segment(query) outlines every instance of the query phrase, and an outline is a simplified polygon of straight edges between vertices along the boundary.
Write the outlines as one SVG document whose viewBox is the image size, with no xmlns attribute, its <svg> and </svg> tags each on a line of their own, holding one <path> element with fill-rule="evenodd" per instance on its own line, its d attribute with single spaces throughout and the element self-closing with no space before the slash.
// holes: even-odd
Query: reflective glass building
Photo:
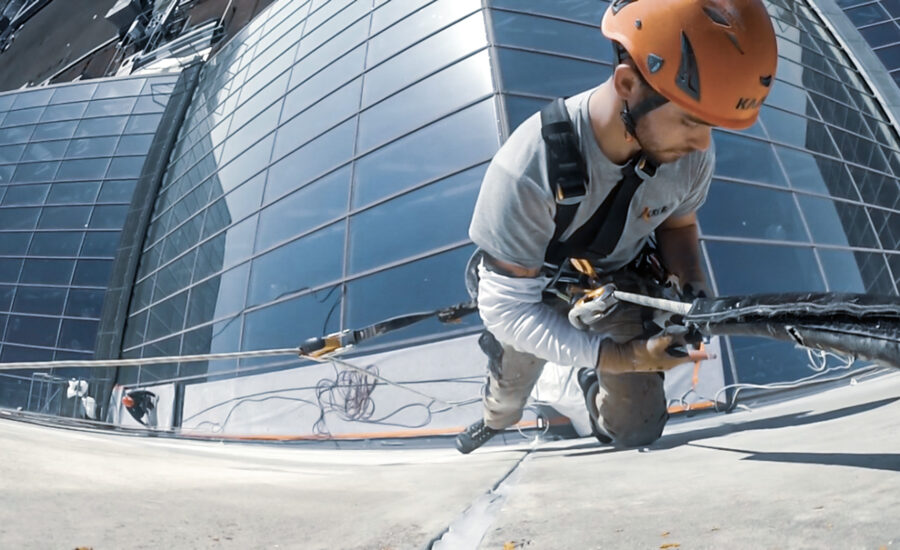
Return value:
<svg viewBox="0 0 900 550">
<path fill-rule="evenodd" d="M 0 94 L 0 320 L 0 362 L 91 359 L 108 280 L 137 179 L 177 76 L 170 75 L 97 81 Z M 38 402 L 32 373 L 0 374 L 0 406 L 30 406 L 46 412 L 57 412 L 60 400 Z M 40 376 L 38 387 L 53 394 L 59 387 L 57 377 Z M 107 372 L 95 378 L 109 380 L 114 373 Z"/>
<path fill-rule="evenodd" d="M 612 73 L 612 49 L 597 28 L 608 3 L 597 0 L 294 0 L 275 2 L 205 64 L 169 157 L 140 246 L 139 266 L 117 299 L 124 316 L 117 348 L 105 353 L 130 358 L 292 347 L 304 339 L 408 313 L 429 310 L 468 299 L 461 273 L 473 247 L 466 232 L 486 164 L 515 127 L 551 99 L 598 86 Z M 809 0 L 767 1 L 780 40 L 777 82 L 756 126 L 744 132 L 716 130 L 717 167 L 708 201 L 700 212 L 702 243 L 710 279 L 720 295 L 807 290 L 897 294 L 900 277 L 900 141 L 887 107 L 872 87 L 870 74 L 855 62 Z M 451 400 L 475 401 L 452 409 L 385 385 L 365 396 L 368 414 L 348 414 L 321 397 L 321 382 L 337 380 L 333 366 L 290 361 L 236 360 L 117 369 L 117 384 L 155 388 L 166 399 L 167 425 L 217 433 L 288 434 L 378 434 L 400 429 L 450 433 L 476 417 L 484 362 L 475 342 L 480 326 L 476 315 L 455 326 L 428 321 L 371 341 L 357 351 L 358 363 Z M 787 344 L 733 337 L 723 342 L 718 374 L 725 383 L 793 380 L 809 374 L 806 354 Z"/>
</svg>

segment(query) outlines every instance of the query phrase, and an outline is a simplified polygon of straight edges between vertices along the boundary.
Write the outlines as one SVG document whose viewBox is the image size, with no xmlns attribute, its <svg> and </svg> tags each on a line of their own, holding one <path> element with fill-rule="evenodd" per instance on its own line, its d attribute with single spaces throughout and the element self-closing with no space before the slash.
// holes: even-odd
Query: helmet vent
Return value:
<svg viewBox="0 0 900 550">
<path fill-rule="evenodd" d="M 696 101 L 700 102 L 700 83 L 697 62 L 692 46 L 685 33 L 681 32 L 681 46 L 682 52 L 680 66 L 676 78 L 676 85 L 683 91 Z"/>
<path fill-rule="evenodd" d="M 730 28 L 732 26 L 728 20 L 721 12 L 714 8 L 709 6 L 704 6 L 703 10 L 710 19 L 715 23 L 721 26 L 728 27 Z"/>
<path fill-rule="evenodd" d="M 743 50 L 737 37 L 733 32 L 727 30 L 727 35 L 729 39 L 738 51 L 744 56 L 744 50 Z"/>
<path fill-rule="evenodd" d="M 628 5 L 637 1 L 638 0 L 614 0 L 611 6 L 612 12 L 615 16 L 621 9 Z"/>
<path fill-rule="evenodd" d="M 760 78 L 760 82 L 763 86 L 768 87 L 771 85 L 773 79 L 772 75 L 767 75 L 769 76 L 761 76 Z"/>
</svg>

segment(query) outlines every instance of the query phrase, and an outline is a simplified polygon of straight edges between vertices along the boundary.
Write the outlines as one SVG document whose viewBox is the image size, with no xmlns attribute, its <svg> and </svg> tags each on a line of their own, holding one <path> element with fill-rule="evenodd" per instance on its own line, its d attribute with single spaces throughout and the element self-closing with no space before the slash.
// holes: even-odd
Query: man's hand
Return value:
<svg viewBox="0 0 900 550">
<path fill-rule="evenodd" d="M 600 353 L 598 361 L 598 369 L 603 373 L 619 374 L 633 372 L 657 372 L 666 371 L 683 363 L 707 359 L 706 353 L 693 350 L 688 351 L 684 341 L 677 335 L 660 335 L 647 339 L 637 339 L 623 344 L 619 344 L 607 339 L 601 345 Z"/>
</svg>

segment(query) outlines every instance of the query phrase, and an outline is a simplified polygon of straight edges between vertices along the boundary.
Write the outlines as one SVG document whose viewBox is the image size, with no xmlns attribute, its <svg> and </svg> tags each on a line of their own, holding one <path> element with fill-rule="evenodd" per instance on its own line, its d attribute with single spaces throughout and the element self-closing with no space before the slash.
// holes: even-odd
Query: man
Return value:
<svg viewBox="0 0 900 550">
<path fill-rule="evenodd" d="M 623 307 L 594 325 L 576 328 L 564 315 L 572 300 L 560 300 L 553 286 L 572 258 L 586 258 L 601 277 L 619 272 L 641 255 L 654 234 L 658 253 L 669 272 L 679 278 L 687 300 L 707 289 L 700 262 L 696 211 L 705 200 L 715 163 L 710 138 L 713 125 L 742 130 L 753 125 L 775 76 L 777 49 L 773 27 L 761 0 L 614 0 L 602 20 L 602 33 L 614 43 L 618 61 L 612 76 L 597 88 L 570 98 L 558 112 L 570 116 L 576 161 L 561 162 L 555 129 L 553 115 L 542 112 L 523 122 L 496 154 L 485 176 L 470 227 L 470 237 L 479 247 L 477 295 L 480 314 L 487 330 L 478 342 L 489 357 L 489 378 L 484 399 L 484 416 L 457 437 L 457 448 L 465 454 L 477 448 L 501 430 L 516 423 L 546 361 L 582 368 L 579 377 L 598 440 L 628 447 L 649 444 L 660 436 L 668 417 L 661 373 L 690 359 L 703 359 L 700 353 L 689 357 L 680 335 L 650 331 L 639 307 Z M 577 164 L 587 182 L 581 189 L 567 185 Z"/>
</svg>

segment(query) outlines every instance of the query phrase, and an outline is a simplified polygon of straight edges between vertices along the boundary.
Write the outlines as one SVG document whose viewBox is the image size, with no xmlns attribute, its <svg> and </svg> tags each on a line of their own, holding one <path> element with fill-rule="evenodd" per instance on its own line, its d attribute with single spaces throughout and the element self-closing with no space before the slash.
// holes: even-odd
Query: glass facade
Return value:
<svg viewBox="0 0 900 550">
<path fill-rule="evenodd" d="M 485 167 L 506 136 L 553 97 L 569 96 L 601 84 L 612 72 L 612 49 L 597 28 L 609 3 L 595 0 L 284 0 L 275 2 L 205 64 L 172 153 L 149 223 L 124 330 L 123 358 L 292 347 L 307 338 L 466 300 L 462 269 L 473 249 L 466 232 Z M 777 81 L 756 125 L 743 132 L 716 130 L 717 165 L 708 200 L 699 213 L 704 263 L 719 295 L 793 291 L 848 291 L 897 295 L 900 277 L 900 139 L 878 99 L 807 0 L 769 0 L 780 47 Z M 87 357 L 111 256 L 134 181 L 161 108 L 146 112 L 148 79 L 131 93 L 99 94 L 105 83 L 83 84 L 0 96 L 0 178 L 4 183 L 0 232 L 0 327 L 6 327 L 0 361 L 26 353 L 35 358 Z M 808 376 L 806 354 L 787 344 L 748 338 L 729 338 L 723 349 L 728 381 L 762 383 Z M 235 376 L 264 364 L 258 360 L 119 368 L 118 384 L 148 385 L 182 377 Z M 408 350 L 480 331 L 477 315 L 456 326 L 426 321 L 375 340 L 362 351 Z M 845 8 L 874 6 L 895 18 L 889 1 L 842 2 Z"/>
<path fill-rule="evenodd" d="M 472 248 L 467 238 L 467 225 L 484 169 L 500 143 L 487 34 L 480 0 L 338 2 L 278 2 L 258 18 L 206 65 L 185 121 L 151 221 L 125 334 L 124 357 L 208 351 L 230 351 L 295 346 L 299 340 L 347 327 L 356 327 L 395 315 L 430 309 L 466 299 L 461 270 Z M 132 383 L 189 374 L 206 367 L 172 366 L 123 371 L 120 381 Z M 390 335 L 393 340 L 473 330 L 471 322 L 449 329 L 425 324 Z"/>
<path fill-rule="evenodd" d="M 89 359 L 93 356 L 97 328 L 110 271 L 133 192 L 156 128 L 178 75 L 166 75 L 63 85 L 0 95 L 0 362 Z M 27 406 L 35 387 L 30 372 L 0 376 L 0 406 Z"/>
<path fill-rule="evenodd" d="M 597 28 L 608 3 L 580 0 L 548 3 L 528 0 L 344 1 L 275 3 L 207 64 L 185 121 L 151 222 L 125 335 L 124 357 L 292 346 L 307 337 L 452 303 L 465 297 L 460 273 L 471 248 L 465 231 L 485 166 L 505 136 L 550 99 L 595 87 L 612 73 L 612 50 Z M 714 185 L 700 216 L 706 265 L 719 294 L 804 290 L 897 293 L 900 147 L 897 135 L 862 76 L 806 2 L 769 1 L 780 47 L 778 81 L 757 124 L 746 132 L 715 131 L 718 156 Z M 737 381 L 757 382 L 790 379 L 805 375 L 805 356 L 787 344 L 732 338 L 725 361 Z M 380 346 L 476 331 L 472 324 L 451 328 L 425 323 L 378 341 Z M 123 371 L 122 382 L 139 383 L 202 372 L 212 366 L 170 366 Z"/>
<path fill-rule="evenodd" d="M 895 83 L 900 87 L 900 0 L 836 0 L 837 4 L 842 8 L 849 19 L 858 29 L 888 70 Z"/>
</svg>

